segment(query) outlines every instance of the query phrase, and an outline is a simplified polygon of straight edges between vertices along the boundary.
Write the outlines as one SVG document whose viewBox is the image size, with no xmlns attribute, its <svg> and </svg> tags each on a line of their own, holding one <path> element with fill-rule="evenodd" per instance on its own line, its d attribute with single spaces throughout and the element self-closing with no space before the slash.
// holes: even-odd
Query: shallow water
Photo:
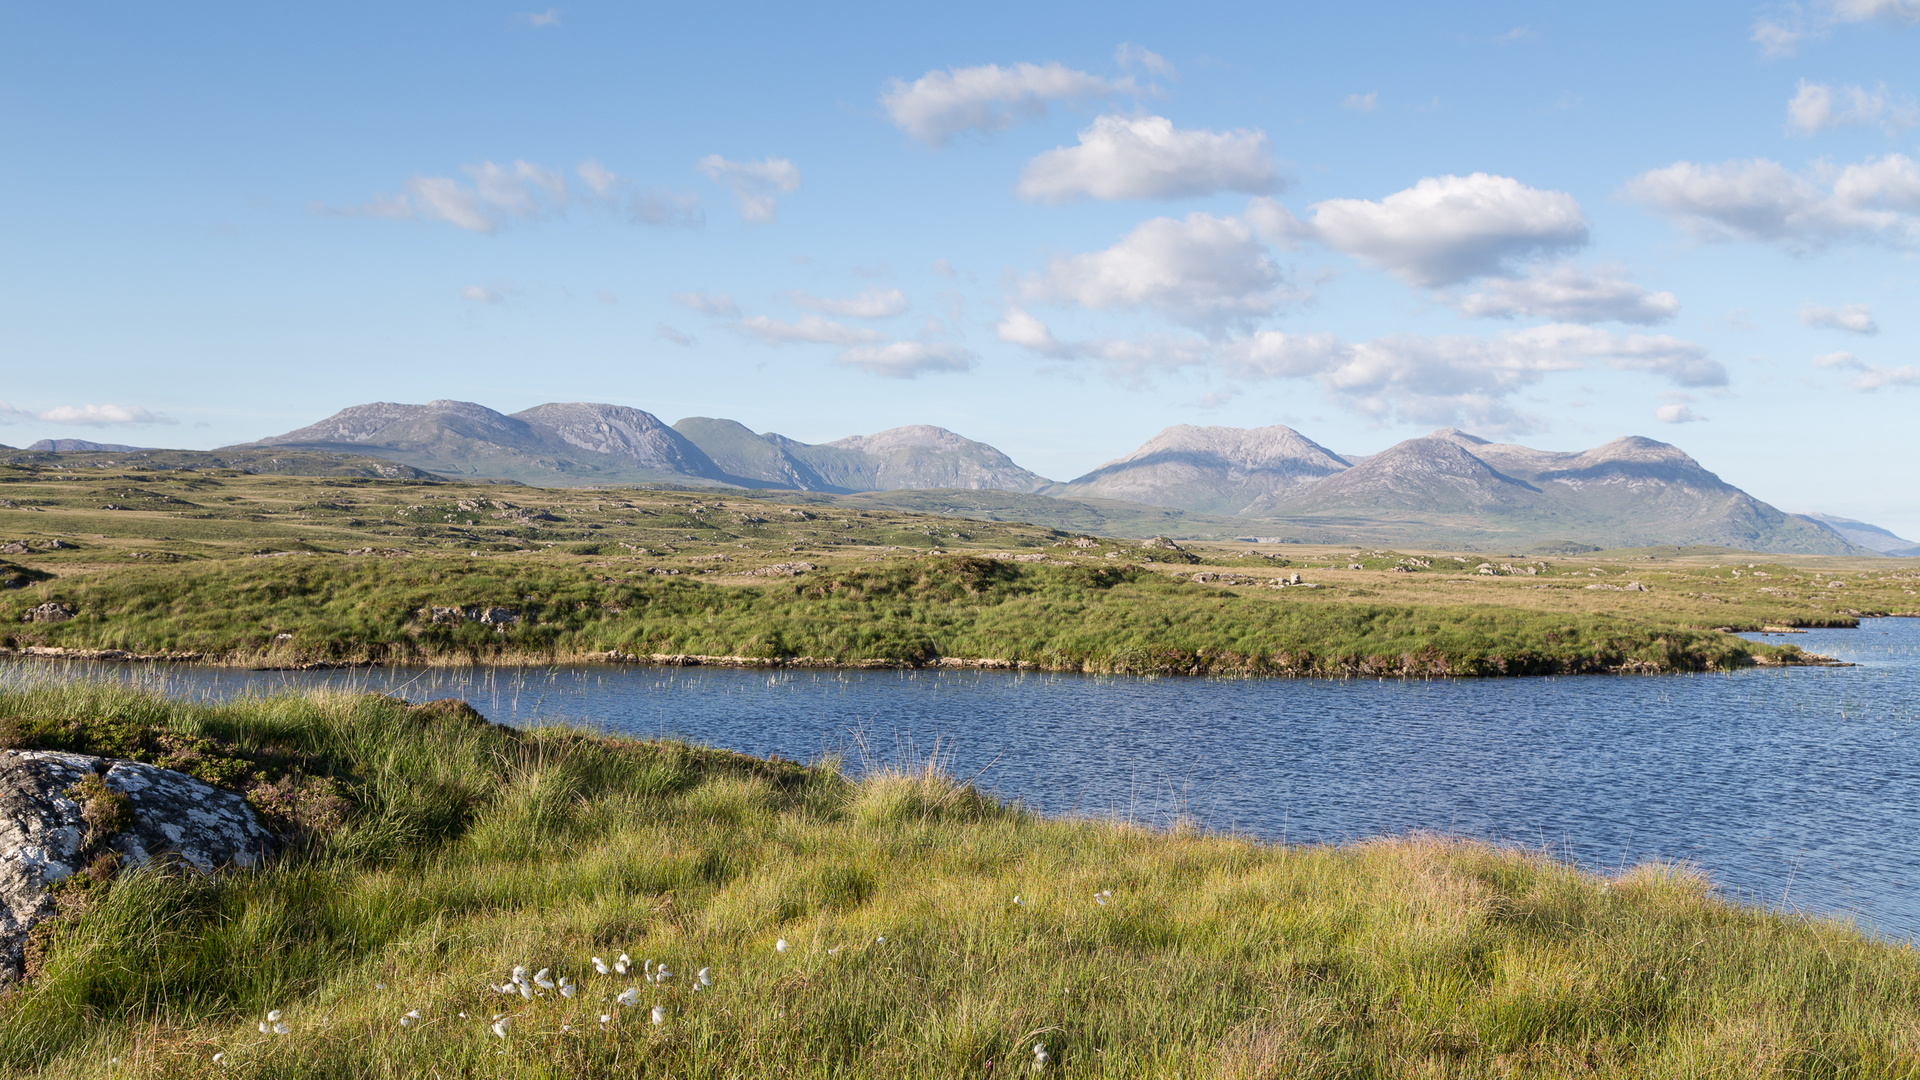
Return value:
<svg viewBox="0 0 1920 1080">
<path fill-rule="evenodd" d="M 1605 871 L 1649 858 L 1689 861 L 1708 871 L 1727 894 L 1756 903 L 1851 915 L 1891 938 L 1920 937 L 1920 619 L 1875 619 L 1858 630 L 1815 631 L 1783 640 L 1858 664 L 1850 668 L 1767 670 L 1708 676 L 1588 677 L 1429 682 L 1140 678 L 982 672 L 811 672 L 585 667 L 513 671 L 394 670 L 288 673 L 74 664 L 67 671 L 154 681 L 172 694 L 221 696 L 294 687 L 337 686 L 396 693 L 413 701 L 457 695 L 504 723 L 570 722 L 614 733 L 670 736 L 751 753 L 807 760 L 839 752 L 852 770 L 938 759 L 953 772 L 1043 812 L 1115 815 L 1153 824 L 1181 818 L 1278 841 L 1339 841 L 1425 829 L 1529 845 Z"/>
</svg>

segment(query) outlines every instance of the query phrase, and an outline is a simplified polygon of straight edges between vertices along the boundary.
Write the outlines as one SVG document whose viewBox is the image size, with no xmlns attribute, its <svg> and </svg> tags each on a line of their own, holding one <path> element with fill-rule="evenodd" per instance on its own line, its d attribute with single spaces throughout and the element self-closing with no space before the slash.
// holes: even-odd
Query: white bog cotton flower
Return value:
<svg viewBox="0 0 1920 1080">
<path fill-rule="evenodd" d="M 558 987 L 559 991 L 563 997 L 572 998 L 577 993 L 577 986 L 568 979 L 564 977 L 559 981 Z"/>
<path fill-rule="evenodd" d="M 543 968 L 533 976 L 534 985 L 544 989 L 553 989 L 555 985 L 554 981 L 549 977 L 551 969 Z"/>
<path fill-rule="evenodd" d="M 786 953 L 790 948 L 789 943 L 783 938 L 776 940 L 775 947 L 776 951 L 780 953 Z"/>
<path fill-rule="evenodd" d="M 285 1035 L 290 1033 L 290 1024 L 283 1021 L 273 1024 L 273 1033 L 277 1035 Z"/>
<path fill-rule="evenodd" d="M 658 983 L 664 983 L 671 979 L 671 973 L 668 969 L 665 964 L 661 964 L 656 970 L 654 974 L 654 980 Z"/>
<path fill-rule="evenodd" d="M 710 967 L 700 968 L 697 974 L 697 978 L 700 985 L 707 986 L 712 986 L 711 971 Z"/>
<path fill-rule="evenodd" d="M 592 964 L 598 974 L 603 975 L 607 975 L 611 969 L 599 955 L 592 957 Z"/>
<path fill-rule="evenodd" d="M 491 1025 L 491 1030 L 498 1038 L 505 1039 L 508 1037 L 508 1027 L 509 1019 L 504 1017 L 494 1021 Z"/>
<path fill-rule="evenodd" d="M 640 993 L 637 987 L 630 987 L 615 999 L 618 1004 L 629 1007 L 636 1005 L 640 998 Z"/>
<path fill-rule="evenodd" d="M 270 1023 L 276 1022 L 282 1019 L 282 1010 L 272 1010 L 267 1013 L 266 1020 Z"/>
<path fill-rule="evenodd" d="M 666 1020 L 666 1013 L 664 1007 L 660 1006 L 654 1006 L 651 1011 L 651 1023 L 656 1026 L 664 1024 Z"/>
</svg>

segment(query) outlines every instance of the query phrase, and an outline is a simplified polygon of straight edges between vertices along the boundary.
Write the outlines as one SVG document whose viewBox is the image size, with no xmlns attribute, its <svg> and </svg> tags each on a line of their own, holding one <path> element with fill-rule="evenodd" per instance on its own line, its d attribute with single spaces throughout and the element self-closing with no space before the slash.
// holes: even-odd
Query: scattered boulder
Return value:
<svg viewBox="0 0 1920 1080">
<path fill-rule="evenodd" d="M 785 576 L 789 577 L 816 570 L 816 565 L 810 562 L 802 561 L 793 561 L 780 563 L 755 570 L 750 572 L 750 576 Z"/>
<path fill-rule="evenodd" d="M 420 614 L 427 617 L 433 623 L 439 625 L 455 625 L 469 620 L 502 629 L 520 620 L 519 610 L 503 607 L 478 606 L 468 607 L 446 607 L 432 606 L 421 610 Z"/>
<path fill-rule="evenodd" d="M 76 605 L 63 601 L 49 601 L 29 609 L 22 617 L 22 622 L 41 623 L 61 623 L 73 618 L 79 613 Z"/>
<path fill-rule="evenodd" d="M 205 874 L 226 866 L 254 867 L 278 848 L 242 797 L 181 773 L 141 763 L 65 752 L 8 750 L 0 754 L 0 983 L 18 978 L 32 926 L 59 910 L 53 887 L 79 871 L 96 875 L 161 861 Z"/>
<path fill-rule="evenodd" d="M 0 553 L 9 554 L 26 554 L 30 551 L 29 547 L 25 542 L 19 541 L 13 541 L 0 546 Z"/>
<path fill-rule="evenodd" d="M 1169 537 L 1161 535 L 1144 542 L 1141 547 L 1162 550 L 1184 551 L 1184 549 Z"/>
</svg>

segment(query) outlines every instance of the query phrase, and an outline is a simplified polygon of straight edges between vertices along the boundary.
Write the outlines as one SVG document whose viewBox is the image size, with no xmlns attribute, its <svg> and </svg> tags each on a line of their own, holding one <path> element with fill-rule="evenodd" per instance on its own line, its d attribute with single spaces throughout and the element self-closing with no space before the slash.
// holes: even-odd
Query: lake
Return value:
<svg viewBox="0 0 1920 1080">
<path fill-rule="evenodd" d="M 1181 819 L 1270 840 L 1332 842 L 1425 830 L 1527 845 L 1606 871 L 1647 859 L 1685 860 L 1707 870 L 1728 896 L 1772 906 L 1845 914 L 1894 939 L 1920 938 L 1920 619 L 1873 619 L 1857 630 L 1815 631 L 1785 639 L 1857 667 L 1746 671 L 1730 675 L 1585 677 L 1444 681 L 1141 678 L 992 672 L 774 672 L 712 668 L 594 667 L 464 671 L 405 669 L 292 673 L 70 664 L 65 671 L 154 682 L 171 694 L 219 696 L 325 685 L 396 693 L 412 701 L 458 695 L 503 724 L 565 722 L 628 736 L 668 736 L 749 753 L 807 760 L 837 752 L 851 772 L 938 760 L 953 773 L 1046 814 L 1112 815 L 1154 825 Z"/>
</svg>

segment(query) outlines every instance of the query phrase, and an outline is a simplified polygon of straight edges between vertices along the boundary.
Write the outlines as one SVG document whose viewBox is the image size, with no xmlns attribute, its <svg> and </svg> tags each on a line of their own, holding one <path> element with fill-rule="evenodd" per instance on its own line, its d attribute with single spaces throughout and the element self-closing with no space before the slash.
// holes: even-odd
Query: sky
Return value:
<svg viewBox="0 0 1920 1080">
<path fill-rule="evenodd" d="M 0 4 L 0 444 L 65 438 L 206 449 L 281 433 L 366 401 L 471 400 L 508 413 L 550 401 L 610 401 L 673 420 L 704 414 L 814 443 L 911 423 L 946 426 L 1057 480 L 1082 475 L 1172 425 L 1291 426 L 1338 453 L 1370 453 L 1441 427 L 1562 451 L 1635 434 L 1677 444 L 1725 479 L 1784 509 L 1857 517 L 1920 540 L 1920 0 L 1811 0 L 1782 4 L 1002 4 L 931 5 Z"/>
</svg>

